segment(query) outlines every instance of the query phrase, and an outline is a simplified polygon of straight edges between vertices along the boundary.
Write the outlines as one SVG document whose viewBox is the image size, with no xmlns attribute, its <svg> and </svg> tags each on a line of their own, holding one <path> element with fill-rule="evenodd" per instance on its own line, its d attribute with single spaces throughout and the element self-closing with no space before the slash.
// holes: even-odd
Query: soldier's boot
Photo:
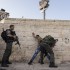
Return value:
<svg viewBox="0 0 70 70">
<path fill-rule="evenodd" d="M 1 64 L 2 67 L 10 67 L 6 64 Z"/>
<path fill-rule="evenodd" d="M 49 67 L 53 68 L 51 67 L 56 68 L 59 66 L 56 66 L 54 62 L 50 62 L 50 63 Z"/>
<path fill-rule="evenodd" d="M 2 60 L 1 66 L 4 67 L 10 67 L 6 64 L 5 60 Z"/>
</svg>

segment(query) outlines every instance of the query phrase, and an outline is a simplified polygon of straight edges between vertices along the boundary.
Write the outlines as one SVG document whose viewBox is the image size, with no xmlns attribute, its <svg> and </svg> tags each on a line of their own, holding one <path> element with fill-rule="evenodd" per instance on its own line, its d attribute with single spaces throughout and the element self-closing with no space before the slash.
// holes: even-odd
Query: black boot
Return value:
<svg viewBox="0 0 70 70">
<path fill-rule="evenodd" d="M 1 64 L 2 67 L 10 67 L 6 64 Z"/>
<path fill-rule="evenodd" d="M 2 61 L 1 66 L 4 67 L 9 67 L 5 61 Z"/>
<path fill-rule="evenodd" d="M 50 67 L 57 68 L 59 66 L 56 66 L 54 62 L 50 62 L 49 68 Z"/>
</svg>

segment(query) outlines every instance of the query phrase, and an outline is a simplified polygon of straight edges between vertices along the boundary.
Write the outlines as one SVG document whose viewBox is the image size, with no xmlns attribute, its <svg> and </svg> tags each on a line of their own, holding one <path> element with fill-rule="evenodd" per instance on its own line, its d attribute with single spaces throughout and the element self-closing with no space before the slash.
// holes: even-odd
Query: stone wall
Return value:
<svg viewBox="0 0 70 70">
<path fill-rule="evenodd" d="M 42 38 L 47 35 L 50 35 L 59 40 L 56 44 L 55 48 L 53 49 L 55 54 L 55 61 L 56 63 L 60 63 L 66 61 L 70 61 L 70 21 L 68 20 L 44 20 L 46 21 L 41 20 L 37 20 L 33 19 L 34 20 L 30 19 L 21 19 L 9 18 L 5 20 L 4 23 L 0 23 L 0 35 L 2 31 L 2 28 L 6 29 L 8 28 L 10 24 L 14 24 L 15 26 L 15 30 L 19 38 L 19 40 L 21 44 L 21 48 L 20 50 L 18 45 L 15 45 L 15 43 L 13 43 L 12 56 L 11 54 L 10 60 L 15 61 L 29 61 L 29 60 L 32 56 L 37 46 L 37 42 L 36 41 L 32 36 L 32 32 L 36 32 L 35 33 L 40 35 Z M 1 44 L 0 49 L 0 60 L 1 60 L 5 49 L 5 45 L 6 45 L 2 39 L 1 38 L 0 36 L 0 46 Z M 33 62 L 38 62 L 39 56 L 37 56 L 36 60 Z M 46 58 L 45 60 L 47 61 Z"/>
</svg>

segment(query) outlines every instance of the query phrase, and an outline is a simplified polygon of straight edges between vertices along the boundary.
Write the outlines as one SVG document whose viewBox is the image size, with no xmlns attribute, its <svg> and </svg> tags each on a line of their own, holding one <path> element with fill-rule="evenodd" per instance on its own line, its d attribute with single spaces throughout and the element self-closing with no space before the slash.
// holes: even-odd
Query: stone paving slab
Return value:
<svg viewBox="0 0 70 70">
<path fill-rule="evenodd" d="M 0 70 L 70 70 L 70 63 L 62 64 L 58 65 L 58 68 L 50 68 L 49 69 L 48 64 L 45 64 L 41 65 L 37 63 L 32 65 L 28 65 L 27 63 L 14 63 L 10 65 L 8 66 L 10 67 L 5 68 L 7 67 L 0 67 Z"/>
</svg>

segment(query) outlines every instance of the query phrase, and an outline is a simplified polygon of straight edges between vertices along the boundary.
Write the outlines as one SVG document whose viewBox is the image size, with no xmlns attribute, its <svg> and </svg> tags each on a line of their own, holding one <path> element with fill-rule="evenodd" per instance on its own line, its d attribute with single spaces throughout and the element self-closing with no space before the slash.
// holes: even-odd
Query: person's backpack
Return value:
<svg viewBox="0 0 70 70">
<path fill-rule="evenodd" d="M 5 32 L 3 28 L 3 32 L 1 34 L 2 39 L 6 42 L 7 41 L 7 37 L 6 30 Z"/>
<path fill-rule="evenodd" d="M 45 36 L 43 39 L 43 43 L 45 43 L 51 45 L 55 43 L 55 40 L 52 36 L 48 35 L 49 36 Z"/>
</svg>

